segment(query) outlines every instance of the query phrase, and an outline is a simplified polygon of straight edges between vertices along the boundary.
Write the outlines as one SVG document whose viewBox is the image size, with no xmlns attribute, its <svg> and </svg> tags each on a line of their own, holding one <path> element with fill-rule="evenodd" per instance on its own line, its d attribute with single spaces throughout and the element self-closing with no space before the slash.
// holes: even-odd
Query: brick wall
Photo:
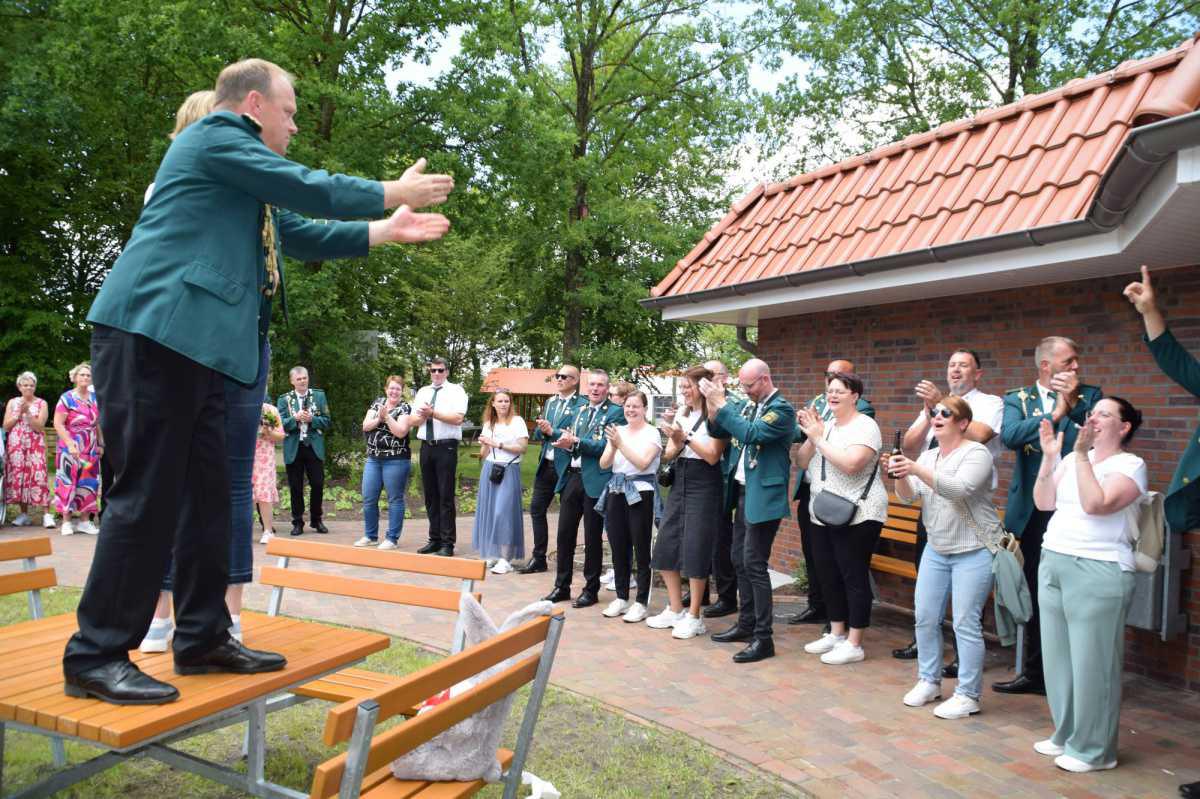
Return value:
<svg viewBox="0 0 1200 799">
<path fill-rule="evenodd" d="M 979 352 L 984 372 L 980 388 L 995 395 L 1035 381 L 1033 350 L 1045 335 L 1066 335 L 1081 344 L 1080 371 L 1084 382 L 1101 386 L 1106 394 L 1121 394 L 1143 411 L 1145 423 L 1130 447 L 1149 464 L 1151 486 L 1164 491 L 1190 436 L 1200 422 L 1200 402 L 1161 374 L 1142 341 L 1141 319 L 1120 294 L 1128 278 L 1113 278 L 790 317 L 761 321 L 758 332 L 760 354 L 771 366 L 778 387 L 795 404 L 821 391 L 824 366 L 833 358 L 850 358 L 862 377 L 887 443 L 895 428 L 909 425 L 919 407 L 912 389 L 922 377 L 944 386 L 947 356 L 959 345 Z M 1182 608 L 1190 614 L 1190 633 L 1166 644 L 1147 632 L 1130 630 L 1126 667 L 1174 685 L 1200 691 L 1200 567 L 1184 574 L 1185 589 Z M 1171 330 L 1188 350 L 1200 357 L 1200 268 L 1190 267 L 1156 273 L 1155 281 Z M 789 572 L 802 557 L 798 530 L 793 520 L 784 523 L 774 547 L 773 567 Z M 905 607 L 912 606 L 912 581 L 876 574 L 883 599 Z M 1013 463 L 1013 453 L 1006 452 L 1001 462 L 997 504 L 1003 504 Z M 1193 531 L 1184 540 L 1200 564 L 1200 531 Z M 911 547 L 900 547 L 892 553 L 911 558 Z"/>
</svg>

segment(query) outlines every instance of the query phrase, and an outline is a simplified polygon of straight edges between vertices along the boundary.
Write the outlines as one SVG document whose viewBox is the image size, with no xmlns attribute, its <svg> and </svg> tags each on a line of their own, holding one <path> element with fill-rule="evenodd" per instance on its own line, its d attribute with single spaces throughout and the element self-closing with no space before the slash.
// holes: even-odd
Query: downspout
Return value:
<svg viewBox="0 0 1200 799">
<path fill-rule="evenodd" d="M 746 335 L 748 328 L 746 325 L 738 325 L 736 328 L 737 344 L 744 350 L 753 356 L 757 356 L 757 343 L 749 340 Z"/>
</svg>

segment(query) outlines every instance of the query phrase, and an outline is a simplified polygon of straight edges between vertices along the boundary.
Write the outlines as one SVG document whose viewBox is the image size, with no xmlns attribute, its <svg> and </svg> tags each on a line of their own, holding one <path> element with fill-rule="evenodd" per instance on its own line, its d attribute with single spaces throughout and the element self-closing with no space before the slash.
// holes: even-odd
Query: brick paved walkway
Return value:
<svg viewBox="0 0 1200 799">
<path fill-rule="evenodd" d="M 800 649 L 816 630 L 778 625 L 776 659 L 740 667 L 729 660 L 736 648 L 702 639 L 676 641 L 666 632 L 603 618 L 598 611 L 613 595 L 602 591 L 602 606 L 567 613 L 569 621 L 553 674 L 554 683 L 595 698 L 625 712 L 693 736 L 752 767 L 766 770 L 817 796 L 1024 797 L 1172 797 L 1179 783 L 1200 780 L 1200 696 L 1179 693 L 1135 678 L 1126 681 L 1119 769 L 1094 775 L 1068 775 L 1031 750 L 1031 744 L 1052 731 L 1043 698 L 1003 697 L 986 689 L 980 716 L 952 723 L 934 718 L 929 709 L 906 709 L 899 700 L 915 679 L 914 666 L 891 659 L 889 650 L 909 640 L 912 618 L 892 609 L 879 609 L 866 644 L 868 661 L 844 667 L 825 666 Z M 284 613 L 382 630 L 433 647 L 447 649 L 451 630 L 445 613 L 389 607 L 378 603 L 291 592 L 284 598 Z M 485 605 L 499 618 L 548 592 L 553 576 L 489 576 L 482 587 Z M 83 585 L 95 539 L 78 534 L 70 538 L 54 537 L 54 564 L 62 584 Z M 332 522 L 329 537 L 306 534 L 303 539 L 350 543 L 360 534 L 357 522 Z M 1011 650 L 989 649 L 985 682 L 1003 678 L 1011 661 Z M 400 547 L 409 552 L 424 543 L 424 520 L 409 520 Z M 247 592 L 247 607 L 265 610 L 267 591 L 252 585 Z M 460 554 L 469 553 L 471 518 L 459 519 Z M 662 607 L 666 593 L 658 589 L 651 600 L 652 613 Z M 781 601 L 776 612 L 782 616 L 798 607 Z M 0 537 L 9 538 L 24 534 L 6 526 Z"/>
</svg>

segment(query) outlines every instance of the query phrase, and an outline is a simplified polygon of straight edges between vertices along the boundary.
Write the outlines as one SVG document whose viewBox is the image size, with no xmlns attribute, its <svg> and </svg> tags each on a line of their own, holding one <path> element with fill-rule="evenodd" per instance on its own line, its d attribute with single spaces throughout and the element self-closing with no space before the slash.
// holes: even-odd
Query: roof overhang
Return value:
<svg viewBox="0 0 1200 799">
<path fill-rule="evenodd" d="M 1141 262 L 1157 268 L 1197 263 L 1200 254 L 1200 111 L 1134 129 L 1109 169 L 1085 218 L 1069 222 L 776 277 L 688 294 L 645 299 L 642 306 L 661 309 L 663 319 L 755 326 L 762 319 L 947 296 L 960 295 L 1134 273 Z"/>
</svg>

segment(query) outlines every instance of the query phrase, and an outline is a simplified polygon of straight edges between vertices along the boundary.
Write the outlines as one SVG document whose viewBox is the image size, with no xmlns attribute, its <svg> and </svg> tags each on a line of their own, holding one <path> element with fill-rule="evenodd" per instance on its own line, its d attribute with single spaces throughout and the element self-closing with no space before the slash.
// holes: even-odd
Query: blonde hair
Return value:
<svg viewBox="0 0 1200 799">
<path fill-rule="evenodd" d="M 193 93 L 186 98 L 179 108 L 176 113 L 174 130 L 167 136 L 172 140 L 187 127 L 210 113 L 214 107 L 216 93 L 212 90 L 202 90 Z"/>
<path fill-rule="evenodd" d="M 80 369 L 86 368 L 91 373 L 92 368 L 89 362 L 82 362 L 69 369 L 69 378 L 73 383 Z"/>
<path fill-rule="evenodd" d="M 215 89 L 215 107 L 232 107 L 243 101 L 251 91 L 256 91 L 267 97 L 272 97 L 273 83 L 276 75 L 281 75 L 290 83 L 294 84 L 294 76 L 271 62 L 255 57 L 238 61 L 225 67 L 218 76 Z"/>
</svg>

